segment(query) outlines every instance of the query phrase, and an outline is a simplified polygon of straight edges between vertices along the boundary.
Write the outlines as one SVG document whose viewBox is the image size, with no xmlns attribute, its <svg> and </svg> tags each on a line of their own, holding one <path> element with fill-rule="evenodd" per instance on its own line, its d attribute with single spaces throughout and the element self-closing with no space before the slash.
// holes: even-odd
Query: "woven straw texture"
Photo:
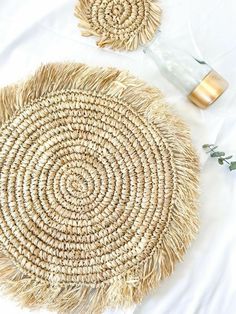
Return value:
<svg viewBox="0 0 236 314">
<path fill-rule="evenodd" d="M 170 112 L 159 91 L 124 72 L 114 69 L 91 68 L 81 64 L 49 64 L 40 68 L 36 74 L 21 84 L 4 88 L 0 92 L 0 241 L 1 248 L 0 265 L 0 281 L 4 289 L 16 297 L 24 305 L 32 308 L 42 306 L 52 310 L 68 313 L 77 309 L 79 313 L 101 313 L 106 307 L 127 306 L 139 301 L 165 277 L 172 273 L 175 262 L 181 259 L 198 228 L 197 202 L 198 178 L 198 160 L 193 150 L 188 132 L 183 123 Z"/>
<path fill-rule="evenodd" d="M 145 44 L 153 38 L 160 25 L 161 10 L 156 0 L 78 0 L 75 9 L 75 14 L 80 20 L 79 26 L 82 30 L 82 35 L 87 36 L 93 35 L 99 38 L 96 44 L 100 47 L 109 46 L 114 49 L 121 50 L 135 50 L 141 45 Z"/>
</svg>

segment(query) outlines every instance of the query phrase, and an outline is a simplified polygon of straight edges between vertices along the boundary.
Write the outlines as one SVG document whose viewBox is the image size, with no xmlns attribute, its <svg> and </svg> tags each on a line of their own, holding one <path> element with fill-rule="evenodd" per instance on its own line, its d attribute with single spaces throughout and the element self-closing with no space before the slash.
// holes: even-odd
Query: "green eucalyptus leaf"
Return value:
<svg viewBox="0 0 236 314">
<path fill-rule="evenodd" d="M 230 163 L 230 168 L 229 166 L 230 171 L 236 170 L 236 161 L 234 161 Z"/>
<path fill-rule="evenodd" d="M 211 152 L 211 157 L 220 157 L 225 156 L 225 153 L 223 152 L 213 152 L 212 154 Z"/>
<path fill-rule="evenodd" d="M 227 160 L 232 158 L 233 156 L 232 155 L 230 156 L 223 158 Z"/>
<path fill-rule="evenodd" d="M 202 147 L 205 149 L 210 147 L 210 145 L 208 144 L 204 144 Z"/>
<path fill-rule="evenodd" d="M 224 164 L 224 160 L 221 158 L 219 158 L 218 161 L 219 164 L 222 165 Z"/>
</svg>

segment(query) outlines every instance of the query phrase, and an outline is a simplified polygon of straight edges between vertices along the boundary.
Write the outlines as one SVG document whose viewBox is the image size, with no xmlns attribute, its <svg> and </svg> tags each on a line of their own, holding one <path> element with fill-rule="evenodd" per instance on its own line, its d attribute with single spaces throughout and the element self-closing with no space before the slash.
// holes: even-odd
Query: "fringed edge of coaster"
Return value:
<svg viewBox="0 0 236 314">
<path fill-rule="evenodd" d="M 102 48 L 108 46 L 115 50 L 124 50 L 131 51 L 135 50 L 140 46 L 145 44 L 153 39 L 161 23 L 161 15 L 162 11 L 159 5 L 157 0 L 149 0 L 148 3 L 150 6 L 150 12 L 146 24 L 141 27 L 139 31 L 132 36 L 127 39 L 121 39 L 111 38 L 110 36 L 106 36 L 95 30 L 91 24 L 88 14 L 92 6 L 92 0 L 77 0 L 74 12 L 76 17 L 80 20 L 78 25 L 81 30 L 81 34 L 86 37 L 91 36 L 95 36 L 99 38 L 96 45 Z"/>
<path fill-rule="evenodd" d="M 91 91 L 101 94 L 105 94 L 131 105 L 151 123 L 158 123 L 165 132 L 165 137 L 169 138 L 173 144 L 173 158 L 178 157 L 178 162 L 175 167 L 178 178 L 178 184 L 167 227 L 163 235 L 161 244 L 152 255 L 147 258 L 146 262 L 110 282 L 97 287 L 69 285 L 54 285 L 49 282 L 42 282 L 25 273 L 19 267 L 16 261 L 12 261 L 3 250 L 0 256 L 0 284 L 6 292 L 14 296 L 24 306 L 35 308 L 42 306 L 60 313 L 71 313 L 77 310 L 83 313 L 101 313 L 107 307 L 126 307 L 141 302 L 145 295 L 158 286 L 159 282 L 173 272 L 175 263 L 181 260 L 186 251 L 197 232 L 199 223 L 197 209 L 199 163 L 191 143 L 189 132 L 184 123 L 170 112 L 159 90 L 148 86 L 143 82 L 125 72 L 110 68 L 106 69 L 89 67 L 82 64 L 63 64 L 50 64 L 43 66 L 28 80 L 21 84 L 0 89 L 0 125 L 7 121 L 23 107 L 29 105 L 31 101 L 52 92 L 71 89 L 79 89 Z"/>
</svg>

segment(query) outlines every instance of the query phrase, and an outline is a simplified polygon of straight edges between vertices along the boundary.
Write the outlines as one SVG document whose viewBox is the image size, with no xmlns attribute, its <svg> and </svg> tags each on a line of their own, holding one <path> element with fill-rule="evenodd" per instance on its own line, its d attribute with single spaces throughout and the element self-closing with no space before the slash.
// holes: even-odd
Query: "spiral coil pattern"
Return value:
<svg viewBox="0 0 236 314">
<path fill-rule="evenodd" d="M 80 0 L 77 4 L 75 11 L 76 16 L 80 19 L 80 27 L 84 30 L 82 34 L 87 35 L 95 35 L 99 37 L 98 45 L 101 47 L 108 45 L 115 49 L 119 49 L 132 50 L 137 49 L 140 44 L 144 44 L 148 41 L 152 39 L 160 24 L 160 19 L 161 11 L 156 1 L 152 0 Z"/>
<path fill-rule="evenodd" d="M 75 63 L 58 63 L 43 66 L 23 84 L 9 86 L 0 90 L 0 284 L 3 290 L 15 297 L 22 305 L 32 308 L 42 307 L 61 313 L 87 313 L 100 314 L 109 307 L 126 307 L 140 302 L 148 292 L 157 287 L 160 281 L 172 273 L 176 262 L 181 260 L 198 229 L 197 201 L 199 168 L 198 159 L 192 147 L 190 136 L 185 126 L 168 108 L 159 90 L 151 87 L 125 72 L 110 68 L 95 68 Z"/>
<path fill-rule="evenodd" d="M 3 128 L 0 137 L 0 207 L 0 224 L 1 228 L 0 239 L 16 262 L 32 276 L 45 280 L 52 280 L 61 283 L 82 283 L 90 285 L 98 285 L 118 276 L 147 259 L 157 247 L 167 222 L 171 204 L 171 196 L 174 192 L 173 173 L 174 169 L 170 156 L 170 152 L 158 129 L 148 124 L 125 104 L 107 97 L 90 95 L 89 93 L 65 91 L 38 100 L 24 109 Z"/>
</svg>

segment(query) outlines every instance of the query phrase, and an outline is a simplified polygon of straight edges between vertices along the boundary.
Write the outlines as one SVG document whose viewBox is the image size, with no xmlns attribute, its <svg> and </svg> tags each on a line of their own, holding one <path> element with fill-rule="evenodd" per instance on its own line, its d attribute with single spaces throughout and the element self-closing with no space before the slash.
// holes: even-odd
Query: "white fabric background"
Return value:
<svg viewBox="0 0 236 314">
<path fill-rule="evenodd" d="M 162 28 L 162 37 L 174 45 L 178 46 L 207 61 L 230 82 L 230 89 L 210 109 L 203 111 L 190 104 L 180 92 L 161 76 L 154 64 L 140 51 L 129 53 L 121 53 L 98 49 L 93 38 L 82 38 L 77 27 L 77 21 L 73 14 L 74 0 L 0 0 L 0 86 L 14 82 L 33 72 L 40 64 L 52 61 L 73 61 L 82 62 L 92 65 L 107 65 L 129 70 L 140 78 L 162 89 L 168 100 L 191 128 L 193 140 L 200 154 L 202 171 L 201 188 L 201 204 L 200 208 L 201 226 L 199 235 L 186 256 L 183 263 L 177 265 L 175 273 L 169 279 L 165 280 L 153 295 L 144 300 L 142 304 L 123 313 L 146 314 L 236 314 L 236 252 L 235 248 L 236 236 L 236 171 L 230 173 L 227 168 L 219 166 L 216 161 L 208 158 L 201 148 L 203 143 L 216 143 L 227 153 L 236 155 L 236 2 L 232 0 L 161 0 L 164 13 Z M 19 309 L 16 304 L 6 297 L 0 296 L 0 313 L 17 314 L 29 312 Z M 46 311 L 37 311 L 37 313 L 46 313 Z"/>
</svg>

